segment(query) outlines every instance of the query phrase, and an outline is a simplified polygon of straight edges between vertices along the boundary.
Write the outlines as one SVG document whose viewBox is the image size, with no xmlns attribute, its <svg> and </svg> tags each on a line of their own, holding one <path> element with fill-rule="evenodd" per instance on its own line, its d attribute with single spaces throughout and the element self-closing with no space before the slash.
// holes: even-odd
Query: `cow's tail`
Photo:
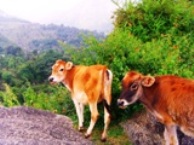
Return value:
<svg viewBox="0 0 194 145">
<path fill-rule="evenodd" d="M 111 110 L 110 107 L 112 99 L 112 95 L 111 92 L 112 88 L 113 74 L 109 69 L 105 69 L 107 70 L 104 70 L 103 75 L 103 96 L 104 94 L 103 104 L 109 114 L 111 114 Z"/>
</svg>

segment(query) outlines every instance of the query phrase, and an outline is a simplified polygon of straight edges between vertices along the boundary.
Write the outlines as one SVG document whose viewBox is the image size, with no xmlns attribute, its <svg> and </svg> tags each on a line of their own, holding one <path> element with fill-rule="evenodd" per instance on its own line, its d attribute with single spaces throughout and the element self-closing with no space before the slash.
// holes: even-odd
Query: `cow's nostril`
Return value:
<svg viewBox="0 0 194 145">
<path fill-rule="evenodd" d="M 124 101 L 119 100 L 118 102 L 117 100 L 117 105 L 119 106 L 123 106 L 124 105 Z"/>
<path fill-rule="evenodd" d="M 48 81 L 49 80 L 51 82 L 53 82 L 53 77 L 49 77 Z"/>
</svg>

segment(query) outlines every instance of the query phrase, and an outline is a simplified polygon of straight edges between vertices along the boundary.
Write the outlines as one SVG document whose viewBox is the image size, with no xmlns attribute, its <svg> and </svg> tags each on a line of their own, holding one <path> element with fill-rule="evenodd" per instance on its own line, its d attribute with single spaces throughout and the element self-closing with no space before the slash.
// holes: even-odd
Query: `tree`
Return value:
<svg viewBox="0 0 194 145">
<path fill-rule="evenodd" d="M 153 39 L 158 39 L 162 36 L 168 35 L 174 34 L 172 35 L 180 36 L 188 34 L 192 37 L 194 36 L 194 16 L 193 18 L 194 5 L 192 1 L 186 0 L 143 0 L 135 5 L 133 4 L 135 3 L 128 3 L 123 7 L 118 9 L 115 13 L 115 28 L 129 29 L 131 33 L 139 38 L 144 42 L 149 41 Z"/>
<path fill-rule="evenodd" d="M 7 55 L 21 56 L 25 55 L 24 54 L 21 48 L 20 47 L 10 46 L 5 49 Z"/>
<path fill-rule="evenodd" d="M 37 56 L 32 60 L 30 60 L 24 64 L 19 67 L 17 72 L 17 76 L 22 80 L 37 84 L 37 83 L 41 83 L 45 82 L 50 74 L 51 67 L 57 59 L 65 59 L 65 56 L 64 58 L 63 53 L 52 50 L 49 50 L 49 51 L 42 53 Z"/>
</svg>

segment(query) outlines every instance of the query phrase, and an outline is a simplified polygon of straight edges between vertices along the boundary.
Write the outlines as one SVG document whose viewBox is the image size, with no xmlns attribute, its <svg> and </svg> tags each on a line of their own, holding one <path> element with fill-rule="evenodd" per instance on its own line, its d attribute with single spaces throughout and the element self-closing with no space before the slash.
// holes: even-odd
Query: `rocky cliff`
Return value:
<svg viewBox="0 0 194 145">
<path fill-rule="evenodd" d="M 56 115 L 52 113 L 45 111 L 38 110 L 31 108 L 23 107 L 19 107 L 9 108 L 1 107 L 0 110 L 0 145 L 90 145 L 93 143 L 89 140 L 85 139 L 83 134 L 79 133 L 78 131 L 73 128 L 73 124 L 71 120 L 67 117 L 59 115 Z"/>
</svg>

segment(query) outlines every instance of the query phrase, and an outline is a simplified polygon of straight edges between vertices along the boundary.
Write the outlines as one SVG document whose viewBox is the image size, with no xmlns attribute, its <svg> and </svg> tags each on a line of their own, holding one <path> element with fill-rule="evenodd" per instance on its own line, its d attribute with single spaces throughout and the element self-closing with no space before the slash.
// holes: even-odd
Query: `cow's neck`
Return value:
<svg viewBox="0 0 194 145">
<path fill-rule="evenodd" d="M 77 67 L 76 66 L 72 66 L 74 67 L 68 71 L 66 75 L 66 77 L 63 81 L 62 83 L 66 86 L 69 91 L 72 91 L 73 85 L 73 81 Z"/>
<path fill-rule="evenodd" d="M 156 102 L 157 101 L 155 97 L 154 98 L 155 94 L 154 95 L 155 90 L 154 89 L 150 89 L 145 87 L 144 89 L 143 87 L 143 94 L 141 98 L 139 99 L 141 103 L 142 102 L 143 103 L 145 107 L 151 111 L 154 111 L 155 110 L 155 106 L 154 105 Z"/>
<path fill-rule="evenodd" d="M 164 120 L 163 119 L 163 118 L 161 114 L 162 112 L 160 111 L 164 109 L 161 109 L 161 102 L 163 102 L 163 103 L 165 102 L 161 101 L 161 97 L 159 93 L 158 95 L 158 91 L 156 86 L 155 88 L 151 89 L 146 88 L 146 90 L 145 88 L 143 93 L 145 94 L 140 98 L 140 100 L 152 115 L 154 115 L 158 120 L 158 122 L 159 120 L 162 124 Z"/>
</svg>

